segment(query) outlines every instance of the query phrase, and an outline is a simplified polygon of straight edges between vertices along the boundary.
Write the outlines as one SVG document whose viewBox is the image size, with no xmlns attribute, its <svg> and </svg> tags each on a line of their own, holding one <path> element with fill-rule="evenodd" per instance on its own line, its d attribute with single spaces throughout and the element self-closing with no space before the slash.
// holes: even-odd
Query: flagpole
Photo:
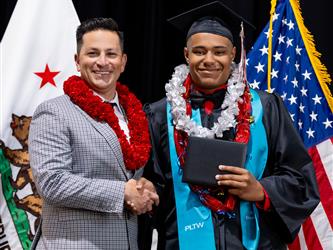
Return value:
<svg viewBox="0 0 333 250">
<path fill-rule="evenodd" d="M 273 17 L 275 12 L 276 6 L 276 0 L 272 0 L 271 3 L 270 20 L 268 34 L 269 34 L 268 41 L 268 50 L 267 67 L 268 67 L 267 74 L 267 84 L 268 92 L 271 92 L 271 73 L 272 61 L 271 63 L 272 57 L 272 35 Z"/>
</svg>

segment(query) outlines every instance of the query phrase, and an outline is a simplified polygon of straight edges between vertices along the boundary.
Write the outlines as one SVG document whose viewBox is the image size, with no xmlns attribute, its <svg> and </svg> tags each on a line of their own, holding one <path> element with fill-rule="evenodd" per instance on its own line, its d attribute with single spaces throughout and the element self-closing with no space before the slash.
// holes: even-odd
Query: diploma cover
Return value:
<svg viewBox="0 0 333 250">
<path fill-rule="evenodd" d="M 189 139 L 185 157 L 185 161 L 182 181 L 187 183 L 208 186 L 217 186 L 217 182 L 215 178 L 216 174 L 225 174 L 226 172 L 218 169 L 218 165 L 225 165 L 239 167 L 244 167 L 245 165 L 247 149 L 247 144 L 224 140 L 203 138 L 192 136 L 190 136 Z"/>
</svg>

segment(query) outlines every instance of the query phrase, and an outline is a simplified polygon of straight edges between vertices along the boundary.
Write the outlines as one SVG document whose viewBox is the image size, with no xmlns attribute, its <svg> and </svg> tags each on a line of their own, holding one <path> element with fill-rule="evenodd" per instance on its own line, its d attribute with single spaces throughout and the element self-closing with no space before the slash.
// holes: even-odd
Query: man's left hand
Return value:
<svg viewBox="0 0 333 250">
<path fill-rule="evenodd" d="M 216 179 L 219 186 L 227 187 L 229 193 L 239 197 L 240 199 L 250 201 L 260 201 L 264 200 L 264 193 L 262 185 L 261 185 L 249 171 L 243 168 L 230 166 L 220 165 L 219 169 L 224 171 L 228 171 L 229 173 L 218 175 L 216 175 Z"/>
<path fill-rule="evenodd" d="M 143 177 L 141 177 L 137 182 L 137 183 L 136 187 L 138 191 L 142 194 L 146 194 L 153 202 L 156 206 L 159 204 L 159 197 L 157 194 L 155 187 L 152 182 Z"/>
</svg>

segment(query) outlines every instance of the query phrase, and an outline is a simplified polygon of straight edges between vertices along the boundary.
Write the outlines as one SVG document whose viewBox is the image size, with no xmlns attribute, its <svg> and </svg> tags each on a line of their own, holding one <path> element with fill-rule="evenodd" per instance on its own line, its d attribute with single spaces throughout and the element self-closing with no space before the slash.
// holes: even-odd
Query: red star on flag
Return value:
<svg viewBox="0 0 333 250">
<path fill-rule="evenodd" d="M 44 72 L 34 72 L 34 74 L 35 74 L 41 78 L 42 78 L 42 81 L 40 87 L 41 88 L 48 83 L 52 84 L 52 85 L 56 86 L 54 79 L 54 77 L 61 71 L 57 72 L 51 72 L 47 63 Z"/>
</svg>

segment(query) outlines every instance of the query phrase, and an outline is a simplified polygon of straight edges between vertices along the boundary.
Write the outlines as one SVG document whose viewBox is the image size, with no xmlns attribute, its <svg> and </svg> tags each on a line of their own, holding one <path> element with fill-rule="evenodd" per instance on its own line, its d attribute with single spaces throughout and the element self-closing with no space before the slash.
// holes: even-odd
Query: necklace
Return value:
<svg viewBox="0 0 333 250">
<path fill-rule="evenodd" d="M 165 86 L 167 99 L 171 106 L 171 110 L 174 124 L 177 130 L 181 130 L 185 132 L 189 135 L 195 135 L 193 136 L 212 138 L 216 137 L 221 138 L 223 137 L 223 132 L 237 125 L 236 117 L 239 113 L 239 109 L 238 102 L 242 103 L 244 101 L 241 97 L 245 91 L 246 84 L 241 81 L 238 69 L 234 66 L 230 77 L 227 84 L 227 92 L 224 100 L 221 106 L 222 109 L 221 114 L 214 126 L 210 129 L 198 125 L 193 121 L 192 121 L 190 116 L 186 114 L 186 101 L 183 96 L 187 91 L 183 84 L 189 72 L 188 67 L 184 64 L 176 67 L 171 79 Z"/>
<path fill-rule="evenodd" d="M 118 118 L 115 114 L 113 108 L 108 104 L 103 102 L 101 98 L 93 94 L 93 92 L 84 80 L 77 76 L 71 76 L 64 83 L 64 92 L 70 97 L 71 101 L 77 105 L 96 121 L 105 122 L 111 127 L 116 134 L 121 147 L 124 161 L 126 168 L 130 170 L 134 170 L 143 167 L 146 163 L 149 157 L 151 148 L 148 127 L 148 123 L 145 114 L 142 109 L 142 104 L 133 93 L 131 93 L 127 87 L 117 82 L 116 89 L 119 97 L 119 101 L 125 111 L 128 122 L 128 125 L 130 140 L 128 141 L 123 131 L 119 125 Z"/>
</svg>

